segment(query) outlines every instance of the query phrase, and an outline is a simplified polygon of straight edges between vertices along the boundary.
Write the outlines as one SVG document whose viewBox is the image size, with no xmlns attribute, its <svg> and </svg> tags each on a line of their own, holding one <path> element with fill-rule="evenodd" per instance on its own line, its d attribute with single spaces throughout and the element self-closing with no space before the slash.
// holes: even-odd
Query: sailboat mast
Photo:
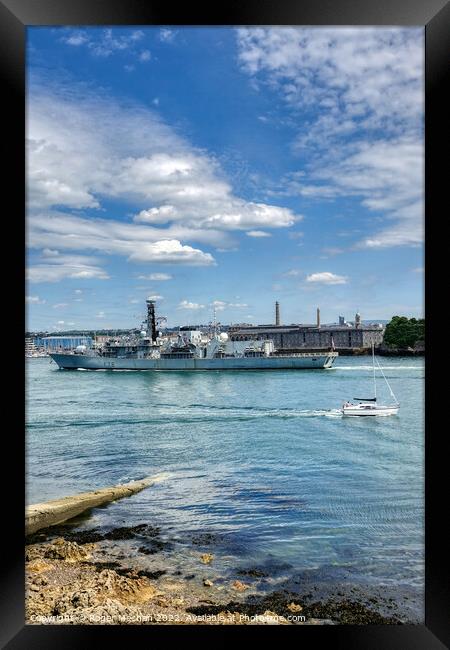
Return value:
<svg viewBox="0 0 450 650">
<path fill-rule="evenodd" d="M 395 399 L 395 400 L 398 405 L 398 401 L 384 373 L 382 368 L 377 359 L 377 364 L 384 379 L 390 391 L 391 396 Z"/>
<path fill-rule="evenodd" d="M 374 348 L 374 344 L 372 341 L 372 350 L 373 368 L 373 372 L 374 388 L 374 392 L 375 402 L 377 397 L 376 383 L 375 364 Z"/>
</svg>

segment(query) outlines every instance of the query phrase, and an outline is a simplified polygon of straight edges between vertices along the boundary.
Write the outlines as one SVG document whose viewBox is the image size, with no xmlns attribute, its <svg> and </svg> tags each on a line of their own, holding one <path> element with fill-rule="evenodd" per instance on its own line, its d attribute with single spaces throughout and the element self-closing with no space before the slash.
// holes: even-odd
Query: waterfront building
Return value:
<svg viewBox="0 0 450 650">
<path fill-rule="evenodd" d="M 66 350 L 75 349 L 78 345 L 83 345 L 89 348 L 92 347 L 93 341 L 92 337 L 82 335 L 74 336 L 76 335 L 68 336 L 50 336 L 42 338 L 42 345 L 46 351 Z"/>
<path fill-rule="evenodd" d="M 345 322 L 343 317 L 339 317 L 339 324 L 326 325 L 321 323 L 320 316 L 320 309 L 317 308 L 316 324 L 236 326 L 230 328 L 229 333 L 231 340 L 251 340 L 255 338 L 272 339 L 276 349 L 325 349 L 333 347 L 338 351 L 350 350 L 355 351 L 370 349 L 373 343 L 376 346 L 383 344 L 384 326 L 380 324 L 362 324 L 361 316 L 358 312 L 353 323 Z"/>
</svg>

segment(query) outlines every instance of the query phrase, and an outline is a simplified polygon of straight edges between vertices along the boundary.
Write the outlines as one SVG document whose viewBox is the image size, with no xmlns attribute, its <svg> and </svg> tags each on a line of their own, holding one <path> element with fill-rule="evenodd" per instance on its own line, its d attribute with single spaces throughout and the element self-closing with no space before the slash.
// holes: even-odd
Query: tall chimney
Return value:
<svg viewBox="0 0 450 650">
<path fill-rule="evenodd" d="M 320 324 L 320 309 L 318 306 L 317 311 L 317 326 L 319 329 L 321 325 Z"/>
<path fill-rule="evenodd" d="M 279 303 L 280 302 L 276 301 L 275 306 L 275 321 L 276 326 L 280 326 L 280 314 Z"/>
</svg>

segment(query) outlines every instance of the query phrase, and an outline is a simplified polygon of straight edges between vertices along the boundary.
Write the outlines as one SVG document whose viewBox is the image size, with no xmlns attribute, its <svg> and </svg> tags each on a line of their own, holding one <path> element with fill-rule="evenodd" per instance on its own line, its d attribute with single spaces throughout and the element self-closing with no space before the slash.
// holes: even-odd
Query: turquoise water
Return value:
<svg viewBox="0 0 450 650">
<path fill-rule="evenodd" d="M 113 526 L 146 522 L 160 525 L 181 543 L 197 532 L 216 533 L 221 542 L 215 551 L 225 567 L 269 561 L 288 567 L 290 572 L 318 571 L 325 580 L 344 574 L 356 582 L 421 589 L 424 581 L 423 519 L 424 515 L 424 359 L 398 358 L 379 359 L 401 405 L 399 416 L 383 418 L 342 418 L 338 409 L 344 400 L 371 395 L 371 357 L 340 357 L 331 371 L 305 371 L 180 373 L 60 371 L 48 358 L 27 360 L 27 502 L 33 503 L 163 472 L 168 473 L 166 479 L 136 495 L 95 511 L 85 526 Z M 387 400 L 388 392 L 381 378 L 378 391 Z"/>
</svg>

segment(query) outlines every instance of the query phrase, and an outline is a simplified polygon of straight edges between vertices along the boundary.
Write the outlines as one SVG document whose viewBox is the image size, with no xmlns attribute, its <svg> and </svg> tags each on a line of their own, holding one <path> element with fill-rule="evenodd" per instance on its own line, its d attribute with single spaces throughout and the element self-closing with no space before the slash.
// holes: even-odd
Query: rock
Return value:
<svg viewBox="0 0 450 650">
<path fill-rule="evenodd" d="M 302 606 L 293 602 L 291 602 L 291 603 L 287 605 L 287 609 L 288 609 L 292 612 L 299 612 L 303 610 Z"/>
<path fill-rule="evenodd" d="M 255 625 L 261 624 L 278 625 L 289 625 L 290 623 L 286 618 L 273 612 L 267 609 L 262 615 L 257 615 L 248 623 Z"/>
<path fill-rule="evenodd" d="M 211 563 L 211 562 L 214 558 L 215 557 L 211 554 L 207 553 L 200 555 L 200 559 L 202 563 L 207 564 Z"/>
<path fill-rule="evenodd" d="M 91 556 L 89 552 L 94 546 L 93 544 L 85 544 L 81 546 L 75 542 L 70 542 L 66 541 L 62 538 L 58 538 L 44 550 L 44 558 L 63 560 L 69 562 L 76 562 L 87 559 Z"/>
<path fill-rule="evenodd" d="M 204 579 L 203 581 L 203 585 L 208 587 L 212 587 L 213 586 L 213 582 L 212 581 L 208 579 Z"/>
<path fill-rule="evenodd" d="M 42 560 L 38 559 L 34 559 L 26 564 L 26 571 L 29 572 L 38 573 L 42 572 L 47 571 L 53 568 L 51 564 Z"/>
<path fill-rule="evenodd" d="M 240 592 L 245 591 L 247 588 L 248 590 L 248 585 L 246 585 L 240 581 L 239 580 L 235 580 L 232 585 L 232 587 L 236 590 Z"/>
</svg>

